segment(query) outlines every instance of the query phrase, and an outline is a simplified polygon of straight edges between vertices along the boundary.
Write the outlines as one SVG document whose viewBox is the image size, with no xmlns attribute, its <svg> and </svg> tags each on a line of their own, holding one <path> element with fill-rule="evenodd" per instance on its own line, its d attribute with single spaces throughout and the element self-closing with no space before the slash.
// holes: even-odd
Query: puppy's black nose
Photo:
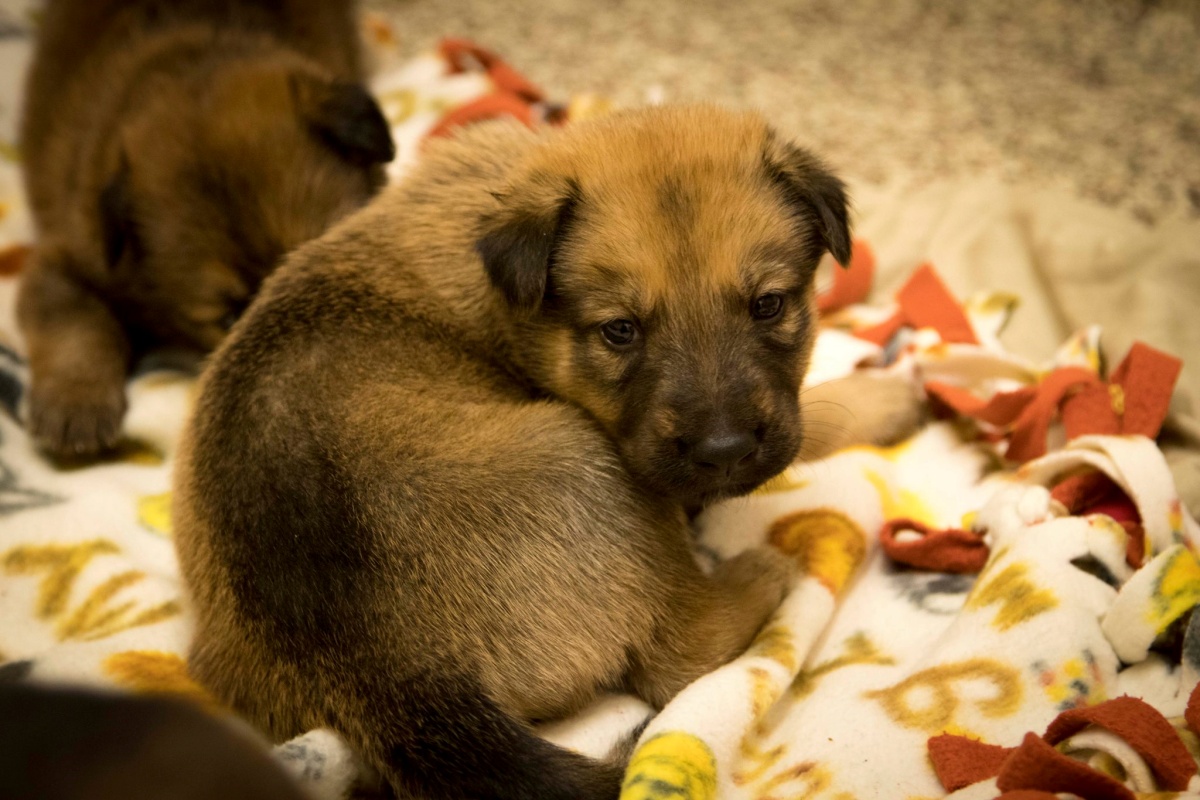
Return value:
<svg viewBox="0 0 1200 800">
<path fill-rule="evenodd" d="M 752 458 L 758 447 L 758 441 L 752 431 L 738 430 L 722 427 L 706 435 L 690 447 L 690 457 L 697 466 L 706 471 L 729 473 L 739 464 Z"/>
</svg>

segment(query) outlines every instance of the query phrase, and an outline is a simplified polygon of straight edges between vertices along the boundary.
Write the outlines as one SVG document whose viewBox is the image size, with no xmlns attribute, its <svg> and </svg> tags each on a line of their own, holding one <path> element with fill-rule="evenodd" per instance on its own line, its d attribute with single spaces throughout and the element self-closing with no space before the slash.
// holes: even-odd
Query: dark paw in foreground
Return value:
<svg viewBox="0 0 1200 800">
<path fill-rule="evenodd" d="M 123 385 L 114 386 L 97 384 L 86 386 L 75 385 L 67 389 L 50 386 L 34 387 L 30 397 L 28 430 L 36 446 L 55 460 L 70 462 L 93 459 L 113 449 L 119 440 L 122 422 L 127 406 Z"/>
</svg>

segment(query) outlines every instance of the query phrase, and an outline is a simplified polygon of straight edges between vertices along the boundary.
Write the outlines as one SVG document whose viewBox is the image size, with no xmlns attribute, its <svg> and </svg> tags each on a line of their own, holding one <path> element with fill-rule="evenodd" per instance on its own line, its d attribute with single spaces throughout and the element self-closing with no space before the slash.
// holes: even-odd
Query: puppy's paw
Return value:
<svg viewBox="0 0 1200 800">
<path fill-rule="evenodd" d="M 928 407 L 922 392 L 906 375 L 887 374 L 878 376 L 864 375 L 860 379 L 871 383 L 860 386 L 868 396 L 859 411 L 861 428 L 866 444 L 887 445 L 904 440 L 917 432 L 928 419 Z"/>
<path fill-rule="evenodd" d="M 796 571 L 795 561 L 772 547 L 759 547 L 747 550 L 719 565 L 714 577 L 739 596 L 742 603 L 757 608 L 764 617 L 773 611 L 785 597 L 793 581 Z"/>
<path fill-rule="evenodd" d="M 805 389 L 801 399 L 805 424 L 805 439 L 801 457 L 807 460 L 822 458 L 842 448 L 858 445 L 887 445 L 901 441 L 917 432 L 927 419 L 928 408 L 921 391 L 909 377 L 901 374 L 857 372 L 845 377 Z"/>
<path fill-rule="evenodd" d="M 28 415 L 28 430 L 37 447 L 55 459 L 69 461 L 92 459 L 114 448 L 118 441 L 127 404 L 123 382 L 99 381 L 89 384 L 82 381 L 35 381 L 30 396 Z"/>
</svg>

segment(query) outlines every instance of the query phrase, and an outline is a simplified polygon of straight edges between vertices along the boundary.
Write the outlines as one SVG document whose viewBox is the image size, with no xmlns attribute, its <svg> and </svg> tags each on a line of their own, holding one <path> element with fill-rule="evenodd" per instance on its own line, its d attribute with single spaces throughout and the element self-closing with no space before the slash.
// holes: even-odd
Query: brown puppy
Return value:
<svg viewBox="0 0 1200 800">
<path fill-rule="evenodd" d="M 28 427 L 37 442 L 55 456 L 90 456 L 116 443 L 125 406 L 124 381 L 134 359 L 152 347 L 167 346 L 202 352 L 214 347 L 283 253 L 323 232 L 332 222 L 361 205 L 383 181 L 380 165 L 394 155 L 388 128 L 376 106 L 358 82 L 357 34 L 350 2 L 334 0 L 51 0 L 44 13 L 38 49 L 28 81 L 22 135 L 26 183 L 38 232 L 37 254 L 20 292 L 19 319 L 27 340 L 32 374 Z"/>
<path fill-rule="evenodd" d="M 693 562 L 684 507 L 751 490 L 794 458 L 802 441 L 798 393 L 814 337 L 813 273 L 827 248 L 844 261 L 850 245 L 842 185 L 807 153 L 776 138 L 758 116 L 695 106 L 631 112 L 541 135 L 507 123 L 485 125 L 430 147 L 415 175 L 289 258 L 210 363 L 176 477 L 176 540 L 197 616 L 192 672 L 247 717 L 281 739 L 318 725 L 336 728 L 398 789 L 425 797 L 599 798 L 616 796 L 621 770 L 555 748 L 534 736 L 526 722 L 570 713 L 606 687 L 625 687 L 659 707 L 692 680 L 741 652 L 787 590 L 791 565 L 770 549 L 750 550 L 705 577 Z"/>
<path fill-rule="evenodd" d="M 48 800 L 122 800 L 153 797 L 157 800 L 303 800 L 304 796 L 283 771 L 245 731 L 238 731 L 181 700 L 112 694 L 74 688 L 0 683 L 0 797 Z"/>
</svg>

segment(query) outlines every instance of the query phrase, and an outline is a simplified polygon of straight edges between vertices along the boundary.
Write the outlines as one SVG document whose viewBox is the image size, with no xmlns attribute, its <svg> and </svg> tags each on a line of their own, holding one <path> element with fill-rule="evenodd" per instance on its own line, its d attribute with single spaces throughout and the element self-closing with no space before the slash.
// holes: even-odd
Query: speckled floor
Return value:
<svg viewBox="0 0 1200 800">
<path fill-rule="evenodd" d="M 986 175 L 1064 188 L 1125 209 L 1143 221 L 1200 217 L 1200 3 L 1195 0 L 959 0 L 552 0 L 524 3 L 495 0 L 366 0 L 366 7 L 386 12 L 397 23 L 406 53 L 430 47 L 443 35 L 468 36 L 495 50 L 558 98 L 596 91 L 626 106 L 657 96 L 670 100 L 706 99 L 761 107 L 785 130 L 823 154 L 845 174 L 874 181 Z"/>
</svg>

